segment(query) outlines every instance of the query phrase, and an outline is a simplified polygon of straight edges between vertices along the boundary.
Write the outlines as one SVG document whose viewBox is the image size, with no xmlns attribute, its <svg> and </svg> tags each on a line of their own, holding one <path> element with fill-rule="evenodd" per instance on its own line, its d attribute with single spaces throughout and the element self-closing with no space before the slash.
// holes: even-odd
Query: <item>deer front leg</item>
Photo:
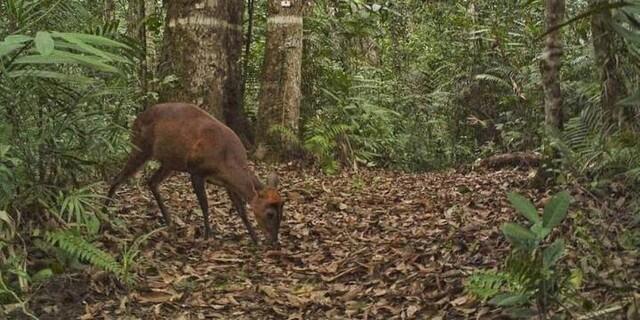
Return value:
<svg viewBox="0 0 640 320">
<path fill-rule="evenodd" d="M 228 189 L 226 189 L 232 202 L 239 215 L 247 230 L 253 242 L 257 245 L 258 243 L 257 237 L 253 228 L 247 217 L 246 212 L 245 203 L 238 194 Z"/>
<path fill-rule="evenodd" d="M 200 206 L 202 211 L 204 222 L 204 239 L 208 240 L 212 232 L 209 224 L 208 217 L 209 216 L 208 211 L 208 203 L 205 186 L 205 179 L 203 176 L 192 174 L 191 177 L 191 181 L 196 195 Z"/>
</svg>

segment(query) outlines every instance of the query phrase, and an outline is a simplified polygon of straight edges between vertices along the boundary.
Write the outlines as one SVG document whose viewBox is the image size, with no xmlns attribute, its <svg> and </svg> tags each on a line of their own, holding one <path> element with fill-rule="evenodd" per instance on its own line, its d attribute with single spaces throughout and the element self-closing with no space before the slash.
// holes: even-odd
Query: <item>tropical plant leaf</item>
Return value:
<svg viewBox="0 0 640 320">
<path fill-rule="evenodd" d="M 537 210 L 530 200 L 527 199 L 521 195 L 516 193 L 510 193 L 506 196 L 514 208 L 521 214 L 531 222 L 535 224 L 536 223 L 540 222 L 540 218 L 538 214 Z"/>
<path fill-rule="evenodd" d="M 565 244 L 563 239 L 558 239 L 549 246 L 550 247 L 545 248 L 543 252 L 543 264 L 546 268 L 553 266 L 562 255 L 563 255 L 564 251 Z"/>
<path fill-rule="evenodd" d="M 529 230 L 517 224 L 513 223 L 504 223 L 501 229 L 503 233 L 511 243 L 521 248 L 527 249 L 537 242 L 537 238 L 535 234 Z"/>
<path fill-rule="evenodd" d="M 84 42 L 80 39 L 76 37 L 76 34 L 72 33 L 66 33 L 54 32 L 53 35 L 61 38 L 68 42 L 76 45 L 83 51 L 102 58 L 108 61 L 111 61 L 111 56 L 102 50 L 96 48 Z"/>
<path fill-rule="evenodd" d="M 49 55 L 40 55 L 42 54 L 34 55 L 22 56 L 15 59 L 13 63 L 18 64 L 78 64 L 80 63 L 76 60 L 68 57 L 64 57 L 58 54 L 53 53 Z"/>
<path fill-rule="evenodd" d="M 107 271 L 111 272 L 120 278 L 125 276 L 123 272 L 122 267 L 111 254 L 97 247 L 93 244 L 72 231 L 64 230 L 59 231 L 50 232 L 45 235 L 47 241 L 53 245 L 58 247 L 77 259 L 88 262 L 93 265 Z"/>
<path fill-rule="evenodd" d="M 539 222 L 535 224 L 531 227 L 531 231 L 535 233 L 538 239 L 542 240 L 543 239 L 552 231 L 550 230 L 552 229 L 543 227 L 542 222 L 542 221 Z"/>
<path fill-rule="evenodd" d="M 119 69 L 106 63 L 98 57 L 72 53 L 64 51 L 55 50 L 50 56 L 37 55 L 33 55 L 21 57 L 16 59 L 15 63 L 20 64 L 77 64 L 86 66 L 100 71 L 112 73 L 120 73 Z"/>
<path fill-rule="evenodd" d="M 78 75 L 70 75 L 58 72 L 53 71 L 39 70 L 17 70 L 6 73 L 11 78 L 26 77 L 30 77 L 52 79 L 73 82 L 87 84 L 94 82 L 94 80 L 90 78 Z"/>
<path fill-rule="evenodd" d="M 566 217 L 571 198 L 568 192 L 564 191 L 553 196 L 551 200 L 547 204 L 544 209 L 543 220 L 543 226 L 546 228 L 552 229 L 561 223 L 564 218 Z"/>
<path fill-rule="evenodd" d="M 35 282 L 41 282 L 46 280 L 52 277 L 53 275 L 53 271 L 49 268 L 44 268 L 35 273 L 31 278 L 32 281 Z"/>
<path fill-rule="evenodd" d="M 25 45 L 18 43 L 14 43 L 0 42 L 0 58 L 15 51 L 16 50 L 23 47 Z"/>
<path fill-rule="evenodd" d="M 33 40 L 33 37 L 28 36 L 24 35 L 10 35 L 6 37 L 5 36 L 4 42 L 7 43 L 18 44 L 22 44 Z"/>
<path fill-rule="evenodd" d="M 84 33 L 59 33 L 57 34 L 68 36 L 88 44 L 99 46 L 115 47 L 120 48 L 127 49 L 131 49 L 131 47 L 123 43 L 101 36 L 92 34 Z"/>
<path fill-rule="evenodd" d="M 45 31 L 39 31 L 36 35 L 34 42 L 35 42 L 35 46 L 39 53 L 44 56 L 48 56 L 49 55 L 53 52 L 55 45 L 50 33 L 49 33 Z"/>
<path fill-rule="evenodd" d="M 503 293 L 496 295 L 492 300 L 491 298 L 490 303 L 494 304 L 501 307 L 509 307 L 523 304 L 528 302 L 529 296 L 525 294 L 511 293 Z"/>
</svg>

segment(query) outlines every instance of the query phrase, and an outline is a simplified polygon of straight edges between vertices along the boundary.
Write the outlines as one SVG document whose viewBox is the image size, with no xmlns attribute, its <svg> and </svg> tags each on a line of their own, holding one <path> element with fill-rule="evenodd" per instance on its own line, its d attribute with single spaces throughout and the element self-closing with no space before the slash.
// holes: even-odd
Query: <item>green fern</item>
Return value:
<svg viewBox="0 0 640 320">
<path fill-rule="evenodd" d="M 507 257 L 505 264 L 505 273 L 508 274 L 508 291 L 521 293 L 536 287 L 538 281 L 544 278 L 542 277 L 540 266 L 543 264 L 539 260 L 540 255 L 532 255 L 527 252 L 515 251 Z"/>
<path fill-rule="evenodd" d="M 538 266 L 541 265 L 532 256 L 525 253 L 516 251 L 508 256 L 505 262 L 504 267 L 502 272 L 492 271 L 493 270 L 480 271 L 473 273 L 467 282 L 466 287 L 468 291 L 479 298 L 484 301 L 491 299 L 501 293 L 516 293 L 520 294 L 525 293 L 535 287 L 538 281 L 542 279 Z"/>
<path fill-rule="evenodd" d="M 113 256 L 97 247 L 71 231 L 67 230 L 62 230 L 60 231 L 48 232 L 46 235 L 46 240 L 54 246 L 58 247 L 68 254 L 75 258 L 88 263 L 103 270 L 107 271 L 113 274 L 119 279 L 124 279 L 126 275 L 121 266 L 114 258 Z"/>
<path fill-rule="evenodd" d="M 583 109 L 579 116 L 570 119 L 567 123 L 561 140 L 557 141 L 557 145 L 563 154 L 565 167 L 579 176 L 587 176 L 595 179 L 599 178 L 608 179 L 615 176 L 621 176 L 633 182 L 637 181 L 637 173 L 640 168 L 640 149 L 637 145 L 637 134 L 628 130 L 615 130 L 604 128 L 602 124 L 602 110 L 595 105 Z"/>
<path fill-rule="evenodd" d="M 295 132 L 289 128 L 285 126 L 278 124 L 273 124 L 269 129 L 268 133 L 271 135 L 276 136 L 284 141 L 293 144 L 298 145 L 301 143 L 300 142 Z"/>
<path fill-rule="evenodd" d="M 471 275 L 467 281 L 466 288 L 471 294 L 476 296 L 483 301 L 486 301 L 492 298 L 499 293 L 503 291 L 505 286 L 509 280 L 507 273 L 492 271 L 479 271 Z"/>
<path fill-rule="evenodd" d="M 126 283 L 131 284 L 135 281 L 132 270 L 135 266 L 139 265 L 139 256 L 141 252 L 140 248 L 152 235 L 161 230 L 163 230 L 167 227 L 161 227 L 150 232 L 137 238 L 130 244 L 126 243 L 122 244 L 121 249 L 122 253 L 121 257 L 122 269 L 123 278 Z"/>
<path fill-rule="evenodd" d="M 560 192 L 552 197 L 540 214 L 531 201 L 515 193 L 509 194 L 508 198 L 518 213 L 525 217 L 532 224 L 528 229 L 515 223 L 505 223 L 502 228 L 503 234 L 512 245 L 512 249 L 499 272 L 493 271 L 478 271 L 471 275 L 466 284 L 467 291 L 485 301 L 491 298 L 490 303 L 507 309 L 512 315 L 520 317 L 531 315 L 533 311 L 532 307 L 536 305 L 538 314 L 545 318 L 549 306 L 558 301 L 563 289 L 567 289 L 567 278 L 557 263 L 564 253 L 564 240 L 558 238 L 552 243 L 548 244 L 552 230 L 560 225 L 567 214 L 571 198 L 567 192 Z"/>
<path fill-rule="evenodd" d="M 329 173 L 334 172 L 337 168 L 337 158 L 348 159 L 352 158 L 352 154 L 343 154 L 350 149 L 344 147 L 349 141 L 348 133 L 352 127 L 339 123 L 328 123 L 317 117 L 307 123 L 305 138 L 303 146 L 305 150 L 314 155 L 318 160 L 324 171 Z"/>
<path fill-rule="evenodd" d="M 510 89 L 512 84 L 498 76 L 490 74 L 479 74 L 475 76 L 476 81 L 477 80 L 488 81 L 503 86 Z"/>
</svg>

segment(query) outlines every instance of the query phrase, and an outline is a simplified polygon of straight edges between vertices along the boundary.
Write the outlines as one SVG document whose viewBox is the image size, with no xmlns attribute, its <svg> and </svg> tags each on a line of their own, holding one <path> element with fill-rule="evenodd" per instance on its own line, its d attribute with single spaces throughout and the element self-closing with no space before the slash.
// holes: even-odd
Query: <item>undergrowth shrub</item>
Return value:
<svg viewBox="0 0 640 320">
<path fill-rule="evenodd" d="M 571 277 L 567 273 L 566 268 L 558 264 L 565 252 L 565 241 L 561 238 L 557 238 L 552 242 L 552 231 L 560 225 L 567 214 L 571 198 L 567 192 L 560 192 L 552 197 L 545 207 L 541 216 L 530 201 L 520 195 L 512 193 L 508 196 L 509 200 L 514 208 L 532 224 L 529 228 L 513 223 L 506 223 L 500 228 L 512 247 L 511 251 L 500 270 L 488 270 L 475 272 L 468 280 L 466 284 L 467 290 L 474 295 L 497 306 L 505 308 L 513 316 L 519 318 L 530 318 L 537 315 L 540 319 L 546 319 L 549 315 L 556 312 L 555 307 L 565 307 L 566 299 L 573 296 L 577 285 L 571 281 Z"/>
<path fill-rule="evenodd" d="M 112 273 L 124 282 L 128 282 L 125 270 L 112 254 L 99 248 L 95 241 L 103 217 L 99 216 L 101 197 L 93 183 L 102 179 L 112 165 L 120 160 L 128 148 L 128 132 L 124 129 L 137 108 L 138 99 L 130 76 L 136 52 L 115 30 L 116 25 L 104 25 L 83 7 L 81 2 L 56 2 L 7 0 L 0 5 L 7 12 L 0 16 L 0 25 L 20 26 L 20 30 L 0 27 L 0 106 L 0 192 L 0 303 L 19 303 L 28 315 L 25 297 L 32 285 L 79 262 L 89 263 Z M 31 263 L 36 259 L 45 261 L 59 260 L 46 266 Z M 36 251 L 40 258 L 29 256 Z M 64 33 L 52 30 L 69 30 Z M 41 258 L 43 252 L 47 258 Z"/>
</svg>

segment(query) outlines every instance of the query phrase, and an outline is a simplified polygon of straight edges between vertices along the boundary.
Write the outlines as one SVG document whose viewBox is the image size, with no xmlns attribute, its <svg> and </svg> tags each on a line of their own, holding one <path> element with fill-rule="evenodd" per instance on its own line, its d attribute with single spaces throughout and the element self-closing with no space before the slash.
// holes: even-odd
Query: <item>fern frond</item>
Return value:
<svg viewBox="0 0 640 320">
<path fill-rule="evenodd" d="M 490 74 L 479 74 L 475 76 L 476 81 L 477 80 L 488 81 L 494 83 L 504 86 L 508 88 L 511 88 L 511 83 L 497 76 Z"/>
<path fill-rule="evenodd" d="M 94 245 L 71 231 L 67 230 L 62 230 L 60 231 L 48 232 L 46 235 L 46 240 L 54 246 L 58 247 L 68 254 L 75 258 L 88 263 L 103 270 L 112 273 L 121 280 L 125 276 L 122 268 L 112 255 L 98 248 Z"/>
<path fill-rule="evenodd" d="M 516 292 L 523 292 L 524 289 L 535 287 L 537 280 L 543 279 L 538 266 L 542 264 L 536 260 L 537 255 L 532 255 L 526 252 L 516 251 L 508 256 L 505 263 L 505 271 L 509 276 L 508 287 L 509 285 L 509 291 Z"/>
<path fill-rule="evenodd" d="M 466 284 L 466 289 L 472 294 L 484 301 L 489 300 L 502 291 L 509 280 L 509 276 L 505 273 L 493 271 L 480 271 L 472 274 Z"/>
<path fill-rule="evenodd" d="M 269 128 L 268 133 L 270 135 L 278 138 L 290 145 L 301 146 L 300 140 L 294 131 L 287 127 L 279 124 L 274 124 Z"/>
</svg>

